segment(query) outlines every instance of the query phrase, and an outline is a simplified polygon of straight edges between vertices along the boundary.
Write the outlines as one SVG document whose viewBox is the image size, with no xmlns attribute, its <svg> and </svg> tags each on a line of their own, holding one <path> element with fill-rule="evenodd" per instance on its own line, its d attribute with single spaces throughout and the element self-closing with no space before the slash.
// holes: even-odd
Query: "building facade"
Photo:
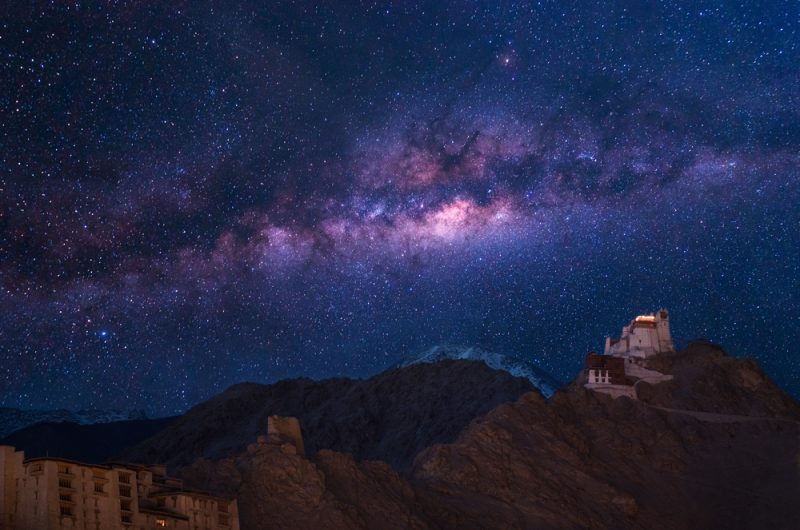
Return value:
<svg viewBox="0 0 800 530">
<path fill-rule="evenodd" d="M 164 466 L 141 466 L 126 464 L 92 465 L 59 458 L 37 458 L 25 459 L 24 453 L 10 446 L 0 446 L 0 530 L 52 530 L 69 529 L 98 530 L 115 529 L 138 530 L 165 528 L 184 530 L 239 530 L 237 501 L 212 496 L 202 492 L 185 489 L 179 479 L 168 477 Z"/>
<path fill-rule="evenodd" d="M 606 355 L 598 355 L 593 352 L 589 352 L 585 361 L 585 365 L 587 372 L 587 382 L 597 384 L 609 384 L 622 385 L 626 383 L 625 374 L 625 360 L 619 357 L 615 357 Z"/>
<path fill-rule="evenodd" d="M 637 383 L 641 381 L 654 384 L 670 380 L 672 376 L 648 368 L 647 359 L 657 354 L 675 352 L 670 332 L 669 315 L 665 308 L 654 313 L 635 317 L 628 325 L 624 326 L 620 338 L 616 339 L 606 337 L 604 355 L 598 355 L 592 352 L 587 355 L 584 368 L 585 380 L 584 387 L 590 390 L 607 394 L 615 398 L 625 396 L 633 399 L 637 398 Z"/>
<path fill-rule="evenodd" d="M 621 336 L 617 339 L 606 337 L 604 355 L 628 356 L 646 358 L 661 353 L 674 352 L 674 347 L 670 332 L 669 315 L 666 309 L 661 309 L 654 313 L 635 317 L 628 325 L 623 327 Z"/>
</svg>

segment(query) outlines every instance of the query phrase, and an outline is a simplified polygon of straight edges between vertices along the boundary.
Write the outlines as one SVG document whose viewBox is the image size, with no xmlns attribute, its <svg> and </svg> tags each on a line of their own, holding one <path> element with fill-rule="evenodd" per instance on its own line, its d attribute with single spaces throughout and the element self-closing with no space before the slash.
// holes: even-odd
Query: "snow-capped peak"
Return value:
<svg viewBox="0 0 800 530">
<path fill-rule="evenodd" d="M 431 348 L 418 355 L 404 358 L 397 366 L 402 367 L 423 363 L 432 363 L 447 359 L 454 360 L 466 360 L 481 361 L 491 368 L 505 371 L 516 377 L 527 378 L 545 397 L 549 397 L 562 385 L 556 379 L 529 360 L 510 355 L 487 351 L 480 348 L 456 345 L 439 345 Z"/>
<path fill-rule="evenodd" d="M 141 410 L 122 411 L 118 410 L 87 410 L 71 411 L 62 409 L 56 410 L 28 410 L 9 408 L 0 408 L 0 439 L 11 433 L 33 424 L 43 422 L 62 423 L 66 422 L 82 424 L 108 423 L 118 421 L 147 419 L 145 412 Z"/>
</svg>

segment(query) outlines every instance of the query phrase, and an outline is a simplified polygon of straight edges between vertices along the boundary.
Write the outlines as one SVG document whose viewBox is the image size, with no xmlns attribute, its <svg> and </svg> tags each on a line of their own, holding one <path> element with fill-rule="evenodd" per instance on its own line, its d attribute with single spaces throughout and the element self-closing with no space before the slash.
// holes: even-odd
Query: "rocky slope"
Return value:
<svg viewBox="0 0 800 530">
<path fill-rule="evenodd" d="M 282 381 L 272 385 L 238 384 L 206 402 L 193 408 L 160 433 L 123 453 L 120 457 L 137 462 L 166 463 L 172 468 L 188 464 L 200 457 L 217 459 L 239 453 L 265 431 L 269 415 L 295 416 L 300 419 L 308 453 L 312 454 L 321 449 L 329 449 L 351 454 L 357 460 L 381 460 L 400 470 L 407 469 L 418 452 L 431 444 L 453 441 L 472 419 L 491 410 L 499 404 L 511 401 L 534 389 L 527 379 L 516 378 L 505 372 L 491 369 L 481 362 L 467 361 L 444 361 L 436 364 L 419 364 L 387 371 L 367 380 L 336 379 L 320 381 L 303 379 Z"/>
<path fill-rule="evenodd" d="M 730 358 L 717 348 L 700 342 L 673 356 L 652 360 L 676 379 L 647 388 L 647 402 L 596 394 L 574 383 L 546 401 L 538 392 L 529 392 L 513 403 L 503 404 L 473 422 L 451 443 L 433 445 L 420 452 L 408 472 L 400 475 L 382 462 L 358 462 L 348 455 L 324 450 L 305 458 L 288 445 L 255 445 L 233 456 L 215 461 L 201 459 L 179 471 L 191 485 L 238 496 L 243 530 L 262 528 L 267 520 L 271 528 L 580 528 L 609 529 L 632 528 L 665 529 L 706 528 L 796 528 L 800 517 L 800 406 L 771 383 L 751 361 Z"/>
<path fill-rule="evenodd" d="M 410 356 L 401 361 L 397 366 L 404 367 L 424 363 L 433 363 L 445 360 L 467 360 L 484 362 L 488 366 L 493 369 L 505 371 L 516 377 L 524 377 L 546 397 L 551 397 L 563 384 L 535 364 L 532 360 L 524 359 L 511 355 L 488 351 L 475 347 L 451 345 L 440 345 L 429 349 L 418 355 Z"/>
<path fill-rule="evenodd" d="M 145 412 L 140 410 L 127 411 L 113 410 L 88 410 L 72 411 L 60 409 L 56 410 L 27 410 L 11 408 L 0 408 L 0 439 L 16 431 L 37 423 L 45 422 L 56 423 L 71 423 L 84 425 L 119 421 L 148 419 Z"/>
</svg>

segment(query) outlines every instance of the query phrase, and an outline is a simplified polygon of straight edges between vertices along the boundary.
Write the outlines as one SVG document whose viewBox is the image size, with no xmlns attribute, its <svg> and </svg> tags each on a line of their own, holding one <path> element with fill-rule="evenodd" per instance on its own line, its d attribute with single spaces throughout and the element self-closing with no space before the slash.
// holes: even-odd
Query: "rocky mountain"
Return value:
<svg viewBox="0 0 800 530">
<path fill-rule="evenodd" d="M 208 401 L 193 408 L 155 436 L 123 452 L 121 457 L 134 462 L 164 463 L 173 468 L 190 464 L 200 457 L 218 459 L 240 453 L 265 431 L 269 415 L 299 417 L 309 454 L 325 449 L 348 453 L 358 460 L 382 460 L 398 470 L 407 470 L 417 452 L 435 443 L 452 442 L 471 420 L 490 411 L 499 404 L 512 401 L 535 389 L 528 379 L 515 377 L 506 372 L 492 369 L 481 362 L 447 360 L 432 364 L 417 364 L 389 370 L 366 380 L 336 379 L 317 381 L 306 379 L 286 380 L 270 385 L 248 383 L 236 385 Z"/>
<path fill-rule="evenodd" d="M 522 377 L 527 379 L 546 397 L 551 397 L 562 384 L 544 370 L 536 365 L 534 361 L 514 356 L 488 351 L 475 347 L 452 345 L 440 345 L 429 349 L 418 355 L 410 356 L 400 361 L 398 367 L 404 367 L 422 363 L 433 363 L 448 359 L 453 360 L 462 360 L 481 361 L 493 369 L 505 371 L 516 377 Z"/>
<path fill-rule="evenodd" d="M 31 425 L 42 422 L 59 423 L 71 423 L 84 425 L 129 420 L 143 420 L 148 418 L 143 410 L 124 411 L 118 410 L 87 410 L 71 411 L 62 409 L 54 410 L 27 410 L 12 408 L 0 408 L 0 438 L 4 438 L 11 433 Z"/>
<path fill-rule="evenodd" d="M 651 366 L 672 374 L 675 379 L 643 389 L 643 399 L 614 398 L 571 384 L 546 401 L 539 392 L 528 392 L 514 402 L 501 404 L 473 421 L 451 442 L 434 444 L 420 451 L 407 471 L 399 473 L 383 462 L 359 461 L 346 453 L 324 450 L 304 456 L 288 445 L 255 444 L 221 460 L 200 459 L 178 471 L 189 485 L 238 497 L 243 530 L 262 528 L 265 520 L 274 528 L 434 528 L 683 529 L 687 528 L 794 529 L 800 514 L 800 405 L 777 388 L 752 361 L 730 358 L 714 345 L 695 343 L 677 354 L 660 356 L 649 361 Z M 436 374 L 444 377 L 454 369 L 449 366 Z M 392 436 L 390 430 L 376 435 Z"/>
</svg>

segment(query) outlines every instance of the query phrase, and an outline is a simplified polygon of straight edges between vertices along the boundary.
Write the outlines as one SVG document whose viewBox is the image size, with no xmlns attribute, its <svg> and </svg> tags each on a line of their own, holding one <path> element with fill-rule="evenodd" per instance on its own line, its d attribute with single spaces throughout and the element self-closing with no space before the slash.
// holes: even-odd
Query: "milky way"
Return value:
<svg viewBox="0 0 800 530">
<path fill-rule="evenodd" d="M 798 6 L 795 2 L 743 3 L 668 2 L 653 6 L 580 2 L 268 3 L 230 2 L 17 3 L 1 16 L 0 113 L 0 405 L 21 407 L 141 407 L 154 414 L 174 413 L 243 380 L 266 382 L 288 377 L 370 376 L 404 357 L 440 343 L 469 344 L 531 358 L 566 381 L 579 371 L 583 357 L 636 313 L 669 307 L 678 344 L 699 336 L 719 342 L 735 355 L 752 355 L 788 391 L 800 395 L 800 174 L 800 95 Z"/>
</svg>

